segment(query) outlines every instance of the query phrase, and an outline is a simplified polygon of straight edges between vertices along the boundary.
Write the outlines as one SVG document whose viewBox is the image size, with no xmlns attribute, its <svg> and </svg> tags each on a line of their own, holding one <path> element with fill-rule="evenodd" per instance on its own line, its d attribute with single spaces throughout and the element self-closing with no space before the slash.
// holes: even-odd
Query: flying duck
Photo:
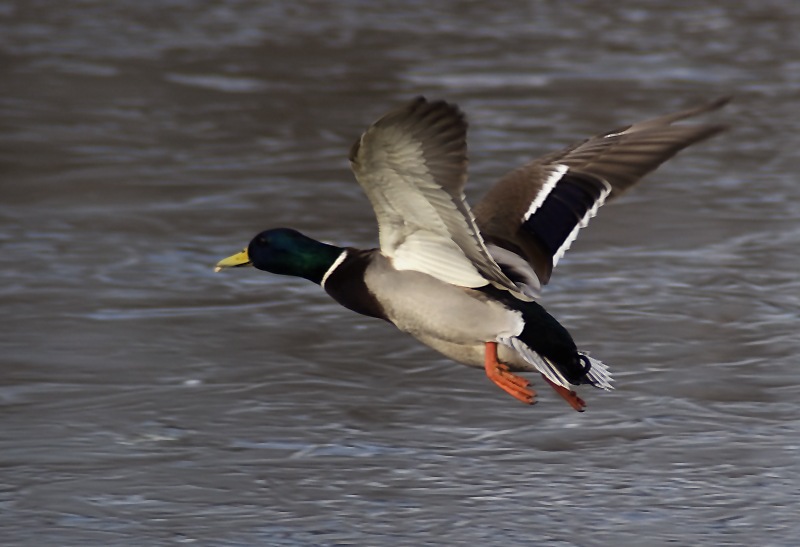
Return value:
<svg viewBox="0 0 800 547">
<path fill-rule="evenodd" d="M 462 191 L 467 178 L 467 124 L 464 113 L 454 104 L 419 97 L 379 118 L 351 147 L 349 157 L 352 170 L 374 209 L 378 224 L 379 248 L 363 250 L 320 242 L 290 228 L 275 228 L 258 233 L 244 251 L 217 262 L 215 270 L 246 265 L 277 274 L 302 277 L 320 285 L 336 302 L 360 314 L 385 320 L 456 362 L 483 369 L 490 380 L 520 402 L 534 404 L 537 398 L 530 381 L 516 373 L 536 371 L 578 412 L 586 408 L 574 387 L 585 384 L 609 391 L 613 380 L 606 364 L 578 350 L 569 332 L 537 302 L 542 286 L 549 282 L 553 268 L 601 206 L 626 191 L 645 175 L 684 148 L 721 132 L 725 125 L 674 123 L 722 107 L 728 98 L 610 131 L 523 165 L 498 181 L 472 210 Z"/>
</svg>

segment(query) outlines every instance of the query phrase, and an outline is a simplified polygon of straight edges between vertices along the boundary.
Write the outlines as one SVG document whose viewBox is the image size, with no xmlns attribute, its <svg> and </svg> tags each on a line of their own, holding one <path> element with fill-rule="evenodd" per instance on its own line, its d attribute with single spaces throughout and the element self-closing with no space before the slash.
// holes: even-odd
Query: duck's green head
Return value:
<svg viewBox="0 0 800 547">
<path fill-rule="evenodd" d="M 245 266 L 253 266 L 258 269 L 277 274 L 302 277 L 319 284 L 323 277 L 343 251 L 342 248 L 320 242 L 306 236 L 298 231 L 286 228 L 278 228 L 262 232 L 253 238 L 246 249 L 218 262 L 215 268 L 217 272 L 226 268 Z"/>
</svg>

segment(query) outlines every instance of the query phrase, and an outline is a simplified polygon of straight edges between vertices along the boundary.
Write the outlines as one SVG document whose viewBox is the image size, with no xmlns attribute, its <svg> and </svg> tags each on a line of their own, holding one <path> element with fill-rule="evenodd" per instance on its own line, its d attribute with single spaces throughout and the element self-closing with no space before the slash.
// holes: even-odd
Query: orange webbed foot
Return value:
<svg viewBox="0 0 800 547">
<path fill-rule="evenodd" d="M 586 403 L 578 396 L 576 392 L 554 383 L 543 375 L 542 376 L 561 397 L 567 401 L 572 407 L 574 409 L 579 412 L 583 412 L 586 407 Z"/>
<path fill-rule="evenodd" d="M 497 356 L 497 342 L 486 342 L 485 347 L 485 369 L 487 377 L 502 389 L 516 399 L 527 404 L 534 404 L 536 394 L 534 390 L 530 388 L 531 384 L 529 380 L 511 373 L 507 365 L 500 363 Z"/>
</svg>

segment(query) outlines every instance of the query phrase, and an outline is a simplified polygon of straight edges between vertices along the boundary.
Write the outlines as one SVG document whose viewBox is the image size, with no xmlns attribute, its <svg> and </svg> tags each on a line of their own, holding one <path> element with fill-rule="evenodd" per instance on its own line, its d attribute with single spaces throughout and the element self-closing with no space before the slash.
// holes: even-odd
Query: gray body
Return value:
<svg viewBox="0 0 800 547">
<path fill-rule="evenodd" d="M 522 356 L 507 344 L 510 339 L 519 335 L 524 327 L 521 313 L 512 309 L 476 290 L 454 286 L 421 272 L 396 270 L 389 259 L 379 253 L 375 253 L 369 268 L 365 272 L 366 287 L 379 303 L 387 317 L 398 329 L 411 335 L 419 341 L 455 361 L 472 367 L 484 367 L 485 342 L 498 342 L 498 356 L 501 361 L 510 365 L 517 370 L 536 370 Z"/>
</svg>

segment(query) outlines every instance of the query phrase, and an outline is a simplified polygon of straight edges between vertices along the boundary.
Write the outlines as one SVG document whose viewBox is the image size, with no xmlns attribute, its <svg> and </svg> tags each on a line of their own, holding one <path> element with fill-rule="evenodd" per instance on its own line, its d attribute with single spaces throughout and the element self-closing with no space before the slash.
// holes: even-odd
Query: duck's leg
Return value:
<svg viewBox="0 0 800 547">
<path fill-rule="evenodd" d="M 547 381 L 555 391 L 571 405 L 573 409 L 579 412 L 583 412 L 585 410 L 586 404 L 577 394 L 577 393 L 557 384 L 556 384 L 543 375 L 542 376 L 546 382 Z"/>
<path fill-rule="evenodd" d="M 497 354 L 497 342 L 486 342 L 485 347 L 485 371 L 488 378 L 509 394 L 521 402 L 528 404 L 535 404 L 535 392 L 530 387 L 531 383 L 526 379 L 510 372 L 508 366 L 499 362 Z"/>
</svg>

